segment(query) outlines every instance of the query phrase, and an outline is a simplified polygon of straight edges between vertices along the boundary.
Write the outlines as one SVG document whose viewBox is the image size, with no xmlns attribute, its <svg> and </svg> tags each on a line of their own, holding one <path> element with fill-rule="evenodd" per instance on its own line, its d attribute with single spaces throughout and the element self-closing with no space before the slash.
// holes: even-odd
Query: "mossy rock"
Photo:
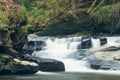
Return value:
<svg viewBox="0 0 120 80">
<path fill-rule="evenodd" d="M 37 63 L 26 61 L 22 61 L 18 59 L 13 58 L 12 56 L 6 55 L 0 55 L 0 75 L 6 75 L 11 74 L 9 75 L 14 74 L 32 74 L 36 73 L 39 69 L 39 67 Z"/>
</svg>

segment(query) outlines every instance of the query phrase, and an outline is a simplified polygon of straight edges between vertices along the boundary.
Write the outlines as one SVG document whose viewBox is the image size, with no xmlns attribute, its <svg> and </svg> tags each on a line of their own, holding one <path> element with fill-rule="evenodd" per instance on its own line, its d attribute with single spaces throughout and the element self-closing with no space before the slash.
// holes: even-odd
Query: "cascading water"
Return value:
<svg viewBox="0 0 120 80">
<path fill-rule="evenodd" d="M 34 40 L 32 41 L 37 41 L 41 40 L 45 42 L 46 44 L 46 45 L 43 50 L 39 51 L 33 51 L 35 52 L 31 55 L 44 58 L 49 58 L 56 59 L 62 61 L 65 65 L 66 72 L 67 71 L 82 71 L 91 70 L 90 67 L 89 60 L 88 62 L 85 58 L 87 57 L 85 56 L 81 56 L 84 55 L 80 53 L 82 53 L 82 50 L 80 48 L 82 47 L 79 47 L 81 44 L 82 37 L 76 37 L 62 38 L 46 37 L 35 37 L 33 38 L 29 37 L 29 41 Z M 120 43 L 119 39 L 117 39 L 113 37 L 107 37 L 107 45 L 104 46 L 108 46 L 115 45 L 117 44 L 117 46 L 119 42 Z M 93 51 L 98 48 L 100 48 L 100 40 L 98 39 L 92 39 L 94 38 L 91 39 L 92 43 L 92 47 L 91 51 L 93 48 Z M 89 51 L 88 50 L 85 52 L 89 54 Z"/>
</svg>

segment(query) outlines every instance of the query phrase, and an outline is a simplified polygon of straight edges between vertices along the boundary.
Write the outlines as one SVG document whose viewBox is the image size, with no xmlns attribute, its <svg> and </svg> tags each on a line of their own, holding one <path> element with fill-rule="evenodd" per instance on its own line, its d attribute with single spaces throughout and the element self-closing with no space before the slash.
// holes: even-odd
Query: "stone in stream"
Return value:
<svg viewBox="0 0 120 80">
<path fill-rule="evenodd" d="M 34 50 L 35 51 L 39 51 L 45 48 L 43 47 L 46 45 L 44 41 L 30 41 L 26 43 L 23 47 L 23 52 L 27 54 L 32 54 Z"/>
<path fill-rule="evenodd" d="M 82 37 L 81 40 L 81 45 L 77 47 L 79 48 L 77 49 L 87 49 L 92 47 L 92 42 L 90 37 Z"/>
<path fill-rule="evenodd" d="M 107 70 L 120 70 L 120 63 L 110 60 L 109 61 L 99 60 L 95 60 L 93 61 L 92 61 L 90 65 L 92 69 L 96 69 Z"/>
<path fill-rule="evenodd" d="M 49 72 L 56 72 L 65 71 L 65 67 L 63 62 L 53 59 L 43 58 L 33 57 L 29 55 L 22 55 L 22 57 L 21 58 L 25 60 L 35 62 L 39 64 L 39 69 L 40 71 Z"/>
<path fill-rule="evenodd" d="M 100 70 L 98 69 L 105 70 L 120 70 L 120 62 L 119 64 L 120 57 L 114 57 L 114 60 L 106 60 L 108 61 L 104 60 L 99 60 L 94 53 L 91 52 L 87 50 L 81 50 L 77 52 L 76 52 L 70 55 L 73 55 L 71 56 L 67 56 L 70 58 L 74 58 L 78 60 L 83 60 L 88 62 L 89 64 L 87 65 L 90 65 L 90 68 Z"/>
<path fill-rule="evenodd" d="M 89 60 L 87 61 L 92 60 L 96 60 L 96 56 L 91 52 L 88 50 L 82 50 L 84 49 L 76 51 L 75 52 L 68 55 L 67 54 L 67 58 L 73 58 L 79 60 Z"/>
<path fill-rule="evenodd" d="M 41 60 L 38 64 L 40 65 L 39 68 L 41 71 L 51 72 L 52 70 L 52 72 L 65 71 L 64 63 L 60 61 L 52 59 L 41 59 Z"/>
<path fill-rule="evenodd" d="M 107 44 L 107 38 L 100 38 L 100 45 L 103 46 L 103 45 Z"/>
<path fill-rule="evenodd" d="M 91 60 L 90 63 L 90 67 L 93 69 L 97 69 L 95 70 L 100 69 L 101 63 L 103 61 L 99 60 L 95 59 L 97 60 Z"/>
<path fill-rule="evenodd" d="M 37 63 L 28 61 L 24 61 L 17 59 L 14 58 L 8 55 L 3 55 L 1 56 L 0 57 L 0 75 L 5 75 L 20 74 L 32 74 L 36 73 L 39 69 L 39 67 Z"/>
</svg>

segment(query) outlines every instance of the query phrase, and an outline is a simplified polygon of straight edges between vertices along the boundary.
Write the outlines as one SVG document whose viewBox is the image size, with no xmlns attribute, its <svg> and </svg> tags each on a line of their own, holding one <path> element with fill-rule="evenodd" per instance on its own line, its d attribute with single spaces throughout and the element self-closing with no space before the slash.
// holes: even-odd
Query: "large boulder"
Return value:
<svg viewBox="0 0 120 80">
<path fill-rule="evenodd" d="M 30 41 L 26 43 L 23 47 L 23 52 L 28 54 L 32 54 L 34 50 L 35 51 L 39 51 L 44 49 L 45 45 L 46 45 L 44 41 Z"/>
<path fill-rule="evenodd" d="M 36 73 L 39 69 L 39 67 L 37 63 L 28 61 L 22 61 L 18 59 L 16 59 L 10 56 L 6 55 L 2 55 L 1 57 L 0 55 L 0 75 L 6 75 L 11 74 L 9 75 L 14 74 L 32 74 Z"/>
<path fill-rule="evenodd" d="M 65 67 L 63 62 L 53 59 L 43 58 L 34 57 L 27 55 L 22 55 L 22 59 L 29 61 L 35 62 L 39 64 L 39 69 L 40 71 L 51 72 L 56 72 L 65 71 Z"/>
<path fill-rule="evenodd" d="M 65 71 L 64 63 L 60 61 L 52 59 L 41 59 L 40 63 L 38 64 L 40 65 L 39 68 L 41 71 L 45 71 L 50 72 L 50 71 L 55 72 L 61 71 Z"/>
</svg>

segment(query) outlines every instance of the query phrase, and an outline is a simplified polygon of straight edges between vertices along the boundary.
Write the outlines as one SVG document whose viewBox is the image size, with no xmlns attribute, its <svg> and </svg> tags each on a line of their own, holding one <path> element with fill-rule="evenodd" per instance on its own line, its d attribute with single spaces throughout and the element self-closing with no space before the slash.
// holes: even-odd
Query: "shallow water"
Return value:
<svg viewBox="0 0 120 80">
<path fill-rule="evenodd" d="M 120 74 L 114 75 L 116 74 L 109 74 L 95 73 L 90 73 L 86 72 L 88 73 L 84 72 L 64 72 L 60 73 L 44 73 L 40 74 L 28 75 L 19 75 L 13 76 L 15 75 L 9 76 L 0 76 L 0 80 L 120 80 Z"/>
</svg>

